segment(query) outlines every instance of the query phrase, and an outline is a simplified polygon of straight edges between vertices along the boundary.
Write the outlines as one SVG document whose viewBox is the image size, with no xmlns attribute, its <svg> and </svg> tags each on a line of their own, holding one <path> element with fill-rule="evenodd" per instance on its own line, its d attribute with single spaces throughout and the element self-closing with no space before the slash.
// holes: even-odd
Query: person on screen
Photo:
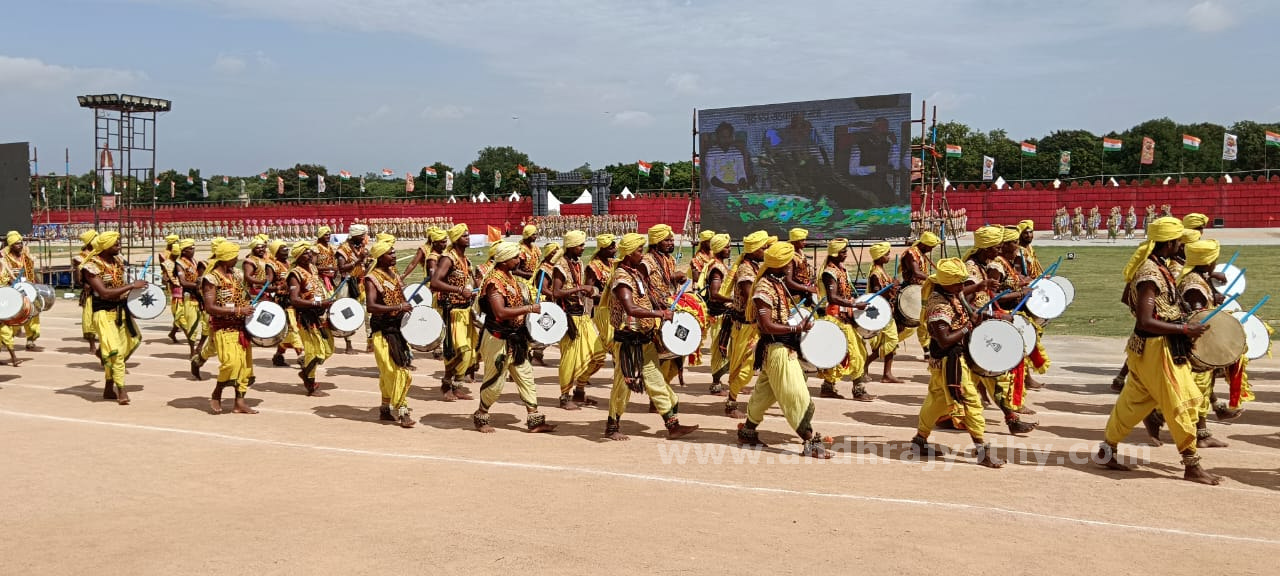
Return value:
<svg viewBox="0 0 1280 576">
<path fill-rule="evenodd" d="M 849 175 L 863 181 L 859 183 L 864 186 L 878 198 L 885 200 L 895 200 L 890 180 L 900 167 L 900 147 L 894 136 L 890 131 L 888 120 L 882 117 L 876 119 L 866 131 L 861 130 L 854 132 L 854 142 L 850 149 L 848 165 Z"/>
<path fill-rule="evenodd" d="M 709 185 L 708 194 L 713 198 L 722 198 L 730 193 L 736 193 L 750 186 L 754 179 L 746 151 L 735 139 L 735 129 L 729 122 L 722 122 L 716 127 L 714 143 L 702 156 L 703 164 L 707 172 Z"/>
</svg>

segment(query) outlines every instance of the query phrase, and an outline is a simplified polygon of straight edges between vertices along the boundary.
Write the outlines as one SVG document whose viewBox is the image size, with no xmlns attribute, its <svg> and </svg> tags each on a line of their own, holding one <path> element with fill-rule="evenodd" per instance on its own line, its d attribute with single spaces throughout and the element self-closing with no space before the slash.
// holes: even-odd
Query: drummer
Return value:
<svg viewBox="0 0 1280 576">
<path fill-rule="evenodd" d="M 929 256 L 932 251 L 940 242 L 939 237 L 931 231 L 925 231 L 916 242 L 906 249 L 900 256 L 901 286 L 922 285 L 927 279 L 933 264 Z M 899 324 L 898 340 L 900 344 L 915 333 L 924 353 L 925 358 L 929 358 L 929 330 L 912 327 L 905 327 Z M 895 314 L 897 309 L 895 301 Z"/>
<path fill-rule="evenodd" d="M 92 253 L 92 241 L 98 234 L 96 230 L 89 229 L 78 235 L 83 247 L 80 252 L 72 257 L 73 267 L 73 278 L 76 284 L 80 286 L 81 292 L 79 301 L 82 308 L 82 336 L 88 341 L 91 354 L 97 355 L 96 335 L 94 331 L 92 299 L 92 290 L 83 279 L 82 267 Z M 6 279 L 6 283 L 12 281 Z"/>
<path fill-rule="evenodd" d="M 417 423 L 411 418 L 407 399 L 412 377 L 409 367 L 412 355 L 400 330 L 404 313 L 412 312 L 413 306 L 405 301 L 403 280 L 395 269 L 396 261 L 393 243 L 377 242 L 369 249 L 369 256 L 375 260 L 375 266 L 364 279 L 364 289 L 372 330 L 370 344 L 379 372 L 379 384 L 382 400 L 379 411 L 380 420 L 398 422 L 402 428 L 412 428 Z"/>
<path fill-rule="evenodd" d="M 336 255 L 331 245 L 332 231 L 329 226 L 321 226 L 317 229 L 316 242 L 312 245 L 316 252 L 313 265 L 320 277 L 325 290 L 324 297 L 327 298 L 336 287 L 337 266 Z"/>
<path fill-rule="evenodd" d="M 222 412 L 222 393 L 224 388 L 229 386 L 235 389 L 234 413 L 255 414 L 259 412 L 247 405 L 245 398 L 248 389 L 255 381 L 252 358 L 252 347 L 245 329 L 245 321 L 253 313 L 243 271 L 235 267 L 239 254 L 239 246 L 234 242 L 228 240 L 219 243 L 215 249 L 213 259 L 214 263 L 202 278 L 201 289 L 202 302 L 209 316 L 212 343 L 216 351 L 220 366 L 215 386 L 210 399 L 210 409 L 215 415 Z"/>
<path fill-rule="evenodd" d="M 535 290 L 541 290 L 535 298 L 539 301 L 551 297 L 552 285 L 552 271 L 562 255 L 561 245 L 555 241 L 542 246 L 539 264 L 531 283 Z M 536 341 L 530 341 L 531 360 L 540 365 L 546 366 L 543 356 L 547 345 Z"/>
<path fill-rule="evenodd" d="M 904 382 L 893 375 L 893 361 L 898 344 L 898 334 L 901 328 L 891 324 L 866 342 L 870 350 L 864 370 L 864 382 L 869 375 L 871 363 L 878 359 L 883 359 L 884 366 L 880 383 L 900 383 Z M 887 241 L 871 245 L 869 251 L 872 261 L 872 266 L 868 274 L 867 285 L 867 294 L 873 294 L 894 283 L 893 278 L 883 268 L 890 258 L 891 246 Z M 889 289 L 885 294 L 885 299 L 891 302 L 896 302 L 897 287 Z"/>
<path fill-rule="evenodd" d="M 431 226 L 426 232 L 427 240 L 417 250 L 413 258 L 409 263 L 403 276 L 407 278 L 419 265 L 423 266 L 427 279 L 432 277 L 435 265 L 440 255 L 448 247 L 448 237 L 445 231 L 435 226 Z"/>
<path fill-rule="evenodd" d="M 273 284 L 274 280 L 274 270 L 267 255 L 267 243 L 269 239 L 265 234 L 254 236 L 249 243 L 249 252 L 242 265 L 242 271 L 247 284 L 247 288 L 250 294 L 256 295 Z"/>
<path fill-rule="evenodd" d="M 316 246 L 304 240 L 294 244 L 289 255 L 293 265 L 286 276 L 290 304 L 295 311 L 300 337 L 303 343 L 303 361 L 299 374 L 308 396 L 324 396 L 324 392 L 319 392 L 315 379 L 317 367 L 334 354 L 333 338 L 324 318 L 324 314 L 330 302 L 321 276 L 313 265 L 313 260 L 320 254 Z"/>
<path fill-rule="evenodd" d="M 93 291 L 93 321 L 99 342 L 98 355 L 104 368 L 105 385 L 103 399 L 116 399 L 120 405 L 130 404 L 130 398 L 125 388 L 126 362 L 141 343 L 141 334 L 126 305 L 127 296 L 130 291 L 146 287 L 147 283 L 141 279 L 125 284 L 125 263 L 119 256 L 119 233 L 114 231 L 100 233 L 93 241 L 93 251 L 82 268 L 82 276 Z"/>
<path fill-rule="evenodd" d="M 803 301 L 807 305 L 813 305 L 813 295 L 818 293 L 815 283 L 813 267 L 804 252 L 807 245 L 808 231 L 802 228 L 794 228 L 789 231 L 788 239 L 794 248 L 794 260 L 785 277 L 787 288 L 796 300 L 795 305 Z M 855 381 L 861 377 L 860 373 Z"/>
<path fill-rule="evenodd" d="M 564 236 L 564 255 L 555 264 L 552 275 L 551 296 L 564 311 L 569 321 L 569 330 L 559 344 L 561 356 L 558 371 L 561 394 L 559 399 L 561 408 L 568 410 L 579 410 L 581 405 L 595 406 L 598 402 L 586 396 L 586 387 L 591 377 L 602 368 L 605 360 L 605 350 L 592 318 L 586 314 L 586 301 L 594 289 L 587 284 L 581 259 L 585 247 L 586 233 L 581 230 L 570 230 Z"/>
<path fill-rule="evenodd" d="M 362 301 L 363 279 L 366 272 L 365 268 L 368 255 L 368 227 L 363 224 L 354 224 L 349 228 L 347 241 L 342 243 L 335 252 L 335 258 L 338 274 L 347 280 L 346 288 L 348 292 L 341 294 L 335 294 L 334 298 L 350 297 Z M 343 339 L 345 343 L 344 354 L 354 354 L 349 335 Z M 370 327 L 366 322 L 366 331 Z"/>
<path fill-rule="evenodd" d="M 979 393 L 972 380 L 964 358 L 968 335 L 979 320 L 969 312 L 971 308 L 964 300 L 965 283 L 972 279 L 964 261 L 954 258 L 939 260 L 935 270 L 921 290 L 925 299 L 923 320 L 930 337 L 929 388 L 920 410 L 917 433 L 911 440 L 913 453 L 930 459 L 940 452 L 927 440 L 936 423 L 958 413 L 962 420 L 962 428 L 968 432 L 976 450 L 977 464 L 992 468 L 1000 468 L 1004 463 L 985 442 L 985 425 Z"/>
<path fill-rule="evenodd" d="M 786 286 L 787 276 L 794 269 L 795 245 L 788 243 L 777 242 L 765 252 L 762 271 L 752 287 L 752 296 L 746 312 L 747 318 L 756 324 L 760 341 L 753 367 L 760 372 L 755 389 L 748 403 L 746 421 L 737 434 L 739 444 L 760 447 L 767 447 L 759 438 L 757 429 L 768 409 L 777 404 L 788 423 L 804 442 L 802 455 L 827 460 L 833 456 L 824 444 L 822 436 L 812 429 L 815 407 L 806 385 L 804 373 L 798 361 L 801 333 L 813 328 L 811 315 L 799 327 L 788 324 L 792 304 L 790 292 Z"/>
<path fill-rule="evenodd" d="M 178 245 L 180 240 L 179 236 L 175 234 L 170 234 L 164 237 L 165 246 L 164 250 L 160 255 L 160 266 L 162 273 L 162 283 L 170 298 L 170 307 L 172 318 L 171 328 L 168 335 L 172 343 L 177 344 L 177 333 L 180 328 L 178 320 L 180 308 L 182 304 L 181 293 L 181 288 L 176 281 L 174 273 L 176 260 L 179 255 Z M 73 269 L 78 269 L 80 265 L 76 264 Z"/>
<path fill-rule="evenodd" d="M 731 237 L 727 234 L 715 234 L 710 241 L 710 248 L 713 257 L 703 268 L 698 285 L 699 291 L 705 295 L 709 315 L 713 320 L 708 336 L 711 348 L 711 368 L 713 381 L 710 386 L 710 394 L 717 396 L 726 396 L 728 390 L 721 381 L 729 371 L 729 341 L 733 326 L 733 320 L 729 313 L 732 297 L 723 295 L 722 288 L 729 274 L 728 259 L 731 253 L 729 248 Z"/>
<path fill-rule="evenodd" d="M 697 237 L 699 241 L 697 248 L 690 261 L 690 271 L 689 276 L 692 278 L 701 278 L 706 266 L 714 259 L 714 252 L 710 245 L 710 241 L 717 234 L 711 230 L 702 230 Z"/>
<path fill-rule="evenodd" d="M 539 230 L 532 223 L 524 227 L 522 231 L 522 239 L 519 245 L 521 260 L 520 266 L 513 270 L 513 275 L 525 279 L 528 283 L 532 281 L 541 261 L 541 253 L 536 244 Z"/>
<path fill-rule="evenodd" d="M 35 263 L 28 251 L 24 250 L 25 244 L 24 239 L 18 231 L 10 231 L 6 236 L 6 248 L 4 252 L 4 262 L 16 280 L 36 284 L 40 280 Z M 32 352 L 38 352 L 44 349 L 35 344 L 40 336 L 40 316 L 37 312 L 31 314 L 29 319 L 21 326 L 25 333 L 26 340 L 25 349 Z M 32 302 L 33 307 L 39 304 Z"/>
<path fill-rule="evenodd" d="M 601 298 L 601 306 L 609 310 L 611 326 L 614 330 L 612 353 L 615 367 L 605 435 L 608 440 L 625 441 L 629 438 L 620 432 L 620 422 L 632 392 L 644 392 L 648 394 L 652 404 L 663 420 L 669 439 L 676 439 L 687 435 L 698 429 L 697 425 L 680 425 L 678 417 L 679 400 L 659 368 L 657 341 L 658 321 L 671 321 L 674 312 L 667 308 L 657 309 L 650 295 L 652 291 L 647 275 L 641 267 L 646 236 L 636 233 L 627 233 L 618 243 L 619 260 L 610 274 L 609 289 Z"/>
<path fill-rule="evenodd" d="M 187 238 L 180 241 L 176 247 L 180 251 L 175 261 L 175 280 L 182 291 L 181 304 L 178 308 L 177 323 L 186 337 L 191 356 L 195 357 L 197 352 L 198 332 L 201 327 L 202 312 L 199 294 L 199 281 L 201 274 L 194 260 L 195 250 L 195 240 Z"/>
<path fill-rule="evenodd" d="M 1188 340 L 1201 336 L 1207 330 L 1207 325 L 1185 322 L 1173 277 L 1162 259 L 1171 258 L 1179 248 L 1183 227 L 1180 220 L 1168 216 L 1152 220 L 1146 231 L 1146 241 L 1140 245 L 1126 266 L 1124 275 L 1127 285 L 1124 300 L 1135 316 L 1135 328 L 1127 349 L 1129 378 L 1109 417 L 1104 441 L 1095 457 L 1098 464 L 1114 470 L 1127 471 L 1133 469 L 1117 460 L 1117 446 L 1146 415 L 1158 408 L 1163 413 L 1182 458 L 1185 480 L 1216 486 L 1221 480 L 1203 469 L 1197 451 L 1195 427 L 1202 396 L 1195 383 L 1190 363 L 1185 357 L 1190 348 Z"/>
<path fill-rule="evenodd" d="M 641 261 L 640 265 L 651 289 L 650 297 L 658 304 L 669 307 L 673 304 L 679 288 L 687 279 L 685 272 L 677 270 L 673 254 L 675 247 L 675 240 L 672 228 L 665 224 L 656 224 L 648 230 L 648 249 Z M 660 361 L 662 371 L 668 382 L 682 374 L 685 358 L 671 358 Z"/>
<path fill-rule="evenodd" d="M 853 381 L 852 396 L 854 400 L 865 402 L 874 401 L 876 397 L 868 392 L 862 382 L 867 365 L 865 344 L 854 328 L 853 310 L 866 310 L 868 303 L 856 301 L 856 294 L 844 265 L 849 253 L 847 239 L 837 238 L 828 242 L 827 255 L 821 275 L 819 295 L 826 300 L 825 318 L 839 326 L 846 338 L 846 357 L 842 363 L 832 368 L 818 371 L 823 381 L 820 392 L 820 397 L 844 399 L 836 390 L 836 383 L 843 377 L 849 377 Z M 795 274 L 800 266 L 796 259 L 791 265 L 791 273 Z M 793 247 L 794 256 L 804 257 Z"/>
<path fill-rule="evenodd" d="M 1019 232 L 1018 248 L 1014 257 L 1011 261 L 1016 269 L 1021 275 L 1032 279 L 1040 277 L 1044 271 L 1043 267 L 1036 254 L 1032 243 L 1034 239 L 1034 221 L 1027 219 L 1018 223 L 1017 228 Z M 1026 368 L 1038 374 L 1045 374 L 1050 366 L 1051 362 L 1043 345 L 1044 326 L 1034 322 L 1032 324 L 1037 334 L 1035 349 L 1025 360 Z M 1042 384 L 1035 380 L 1030 371 L 1025 371 L 1025 384 L 1027 389 L 1035 390 L 1043 388 Z"/>
<path fill-rule="evenodd" d="M 507 242 L 498 242 L 495 251 L 495 269 L 485 277 L 481 286 L 479 307 L 486 316 L 480 351 L 485 367 L 478 409 L 472 415 L 474 427 L 483 434 L 496 431 L 490 424 L 489 410 L 500 397 L 509 377 L 515 381 L 521 400 L 527 411 L 526 425 L 530 433 L 549 433 L 556 427 L 546 423 L 545 416 L 538 412 L 538 398 L 531 365 L 529 361 L 529 336 L 525 324 L 527 314 L 541 312 L 541 305 L 532 301 L 528 285 L 513 275 L 512 271 L 520 265 L 521 251 L 519 247 Z"/>
<path fill-rule="evenodd" d="M 737 419 L 745 418 L 746 414 L 738 410 L 737 396 L 754 376 L 755 351 L 758 340 L 758 333 L 755 323 L 747 321 L 746 312 L 750 297 L 750 290 L 758 275 L 760 265 L 763 261 L 765 247 L 770 238 L 765 231 L 755 231 L 743 239 L 743 251 L 729 273 L 729 284 L 721 288 L 720 295 L 731 296 L 730 313 L 734 323 L 729 342 L 729 388 L 724 410 L 726 416 Z"/>
<path fill-rule="evenodd" d="M 1029 284 L 1031 280 L 1022 275 L 1013 263 L 1020 250 L 1020 243 L 1021 232 L 1017 226 L 1004 226 L 1002 242 L 996 255 L 987 265 L 986 272 L 1000 283 L 999 290 L 1025 296 L 1029 291 Z M 1028 387 L 1027 367 L 1031 357 L 1036 356 L 1034 348 L 1033 353 L 1025 358 L 1011 371 L 1008 391 L 1008 403 L 1018 414 L 1029 415 L 1036 414 L 1034 410 L 1024 404 L 1025 392 Z M 1006 298 L 999 304 L 1002 311 L 1010 312 L 1022 301 L 1012 303 Z M 1035 326 L 1029 314 L 1024 310 L 1020 312 L 1028 321 L 1028 325 Z"/>
<path fill-rule="evenodd" d="M 295 359 L 300 362 L 304 347 L 300 334 L 295 310 L 291 303 L 288 284 L 289 262 L 289 245 L 282 240 L 277 239 L 270 242 L 267 250 L 269 257 L 266 264 L 271 268 L 272 285 L 268 290 L 274 301 L 284 309 L 287 317 L 286 326 L 286 333 L 283 340 L 278 344 L 272 359 L 272 366 L 283 367 L 288 365 L 284 357 L 285 350 L 292 348 L 295 353 Z"/>
<path fill-rule="evenodd" d="M 214 266 L 217 247 L 227 239 L 221 237 L 216 237 L 210 240 L 210 257 L 205 260 L 198 261 L 196 265 L 197 273 L 195 279 L 196 288 L 193 295 L 201 304 L 199 315 L 201 330 L 201 336 L 196 346 L 196 351 L 192 358 L 191 373 L 196 380 L 201 380 L 200 369 L 209 359 L 217 355 L 216 347 L 211 339 L 211 324 L 208 311 L 203 308 L 203 298 L 200 291 L 200 284 L 204 275 Z"/>
<path fill-rule="evenodd" d="M 475 273 L 465 251 L 471 245 L 467 224 L 457 224 L 447 231 L 450 247 L 439 257 L 430 283 L 430 287 L 440 307 L 445 324 L 445 332 L 443 338 L 443 355 L 446 360 L 445 372 L 441 388 L 445 401 L 468 400 L 473 398 L 461 384 L 467 372 L 477 361 L 477 348 L 479 336 L 471 318 L 471 305 L 475 297 L 474 286 Z"/>
<path fill-rule="evenodd" d="M 596 236 L 596 250 L 588 264 L 586 275 L 586 283 L 593 287 L 592 300 L 594 308 L 593 319 L 605 352 L 610 352 L 613 345 L 613 329 L 610 323 L 609 312 L 608 308 L 601 305 L 601 299 L 603 294 L 608 291 L 609 277 L 614 265 L 614 257 L 617 251 L 616 236 L 610 233 L 604 233 Z"/>
<path fill-rule="evenodd" d="M 14 338 L 15 326 L 4 323 L 0 323 L 0 347 L 8 351 L 10 358 L 10 362 L 13 367 L 18 367 L 24 360 L 17 359 L 14 345 Z M 4 262 L 0 259 L 0 285 L 8 286 L 13 283 L 16 279 L 13 273 Z M 85 288 L 88 289 L 87 283 Z M 111 390 L 113 394 L 115 390 Z"/>
</svg>

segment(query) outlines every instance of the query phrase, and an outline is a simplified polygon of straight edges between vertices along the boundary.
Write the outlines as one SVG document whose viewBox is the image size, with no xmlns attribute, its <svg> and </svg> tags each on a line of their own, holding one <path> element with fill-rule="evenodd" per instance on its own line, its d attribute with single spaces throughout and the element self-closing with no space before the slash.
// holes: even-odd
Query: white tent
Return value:
<svg viewBox="0 0 1280 576">
<path fill-rule="evenodd" d="M 994 184 L 997 190 L 1003 190 L 1006 185 L 1006 181 L 1001 177 L 997 177 L 997 178 Z"/>
<path fill-rule="evenodd" d="M 491 201 L 482 191 L 476 199 L 477 202 L 491 202 Z"/>
<path fill-rule="evenodd" d="M 455 203 L 457 202 L 456 198 L 452 195 L 450 195 L 449 200 L 448 199 L 447 203 Z"/>
<path fill-rule="evenodd" d="M 592 204 L 592 196 L 588 190 L 584 189 L 581 195 L 577 199 L 572 202 L 572 204 Z"/>
<path fill-rule="evenodd" d="M 621 198 L 634 198 L 634 194 L 625 186 L 620 195 Z"/>
<path fill-rule="evenodd" d="M 520 194 L 517 192 L 513 191 L 511 195 L 508 197 L 508 201 L 510 201 L 515 202 L 520 200 L 521 198 Z"/>
<path fill-rule="evenodd" d="M 552 213 L 559 214 L 561 207 L 562 203 L 556 198 L 554 194 L 548 193 L 547 196 L 547 209 L 548 213 Z"/>
</svg>

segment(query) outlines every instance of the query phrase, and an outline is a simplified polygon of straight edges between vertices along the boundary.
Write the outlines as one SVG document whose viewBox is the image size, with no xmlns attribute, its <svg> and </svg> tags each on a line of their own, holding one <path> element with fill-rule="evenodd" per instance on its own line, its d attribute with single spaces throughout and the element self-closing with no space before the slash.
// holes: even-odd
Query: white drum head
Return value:
<svg viewBox="0 0 1280 576">
<path fill-rule="evenodd" d="M 1223 311 L 1226 312 L 1233 313 L 1242 310 L 1242 307 L 1237 298 L 1226 303 L 1222 306 Z"/>
<path fill-rule="evenodd" d="M 444 327 L 444 321 L 439 312 L 427 305 L 418 305 L 409 313 L 402 316 L 401 332 L 407 344 L 416 347 L 426 347 L 439 340 L 443 333 Z"/>
<path fill-rule="evenodd" d="M 1033 292 L 1026 302 L 1025 309 L 1039 318 L 1049 320 L 1059 317 L 1065 311 L 1067 304 L 1067 298 L 1063 289 L 1057 283 L 1041 281 L 1036 283 Z"/>
<path fill-rule="evenodd" d="M 1246 334 L 1247 349 L 1245 355 L 1250 361 L 1265 357 L 1270 350 L 1271 343 L 1270 334 L 1264 322 L 1255 315 L 1242 324 Z M 1231 314 L 1239 320 L 1245 316 L 1246 312 L 1238 311 Z"/>
<path fill-rule="evenodd" d="M 696 353 L 701 345 L 703 337 L 702 329 L 694 315 L 688 312 L 679 310 L 674 312 L 673 319 L 669 322 L 663 322 L 661 326 L 661 332 L 663 344 L 669 352 L 682 357 Z"/>
<path fill-rule="evenodd" d="M 839 326 L 828 320 L 819 319 L 814 321 L 812 329 L 807 332 L 802 336 L 800 346 L 804 358 L 818 369 L 830 369 L 842 363 L 847 356 L 848 348 L 848 341 L 846 336 Z"/>
<path fill-rule="evenodd" d="M 1030 355 L 1034 350 L 1037 338 L 1035 328 L 1025 316 L 1015 314 L 1012 318 L 1012 322 L 1019 331 L 1023 339 L 1024 347 L 1024 356 Z"/>
<path fill-rule="evenodd" d="M 29 282 L 21 281 L 14 283 L 12 286 L 24 295 L 27 299 L 33 303 L 37 302 L 39 297 L 39 293 L 35 285 Z"/>
<path fill-rule="evenodd" d="M 1023 352 L 1024 346 L 1021 333 L 1012 323 L 999 320 L 986 320 L 971 331 L 968 347 L 968 354 L 978 367 L 989 373 L 1003 374 L 1015 368 L 1024 358 Z"/>
<path fill-rule="evenodd" d="M 246 331 L 252 336 L 260 339 L 269 340 L 285 332 L 287 328 L 287 316 L 285 310 L 279 305 L 274 302 L 261 300 L 254 307 L 254 312 L 246 321 Z"/>
<path fill-rule="evenodd" d="M 564 338 L 568 329 L 568 318 L 563 309 L 553 302 L 541 302 L 541 313 L 529 313 L 526 318 L 526 323 L 530 336 L 534 341 L 547 345 L 557 344 Z"/>
<path fill-rule="evenodd" d="M 1226 278 L 1226 283 L 1221 283 L 1215 280 L 1213 282 L 1214 287 L 1224 291 L 1229 284 L 1231 288 L 1223 293 L 1228 297 L 1242 295 L 1245 291 L 1247 282 L 1241 270 L 1233 265 L 1229 265 L 1224 263 L 1216 266 L 1214 270 L 1223 274 Z"/>
<path fill-rule="evenodd" d="M 1054 276 L 1046 278 L 1056 284 L 1063 289 L 1067 299 L 1067 305 L 1069 306 L 1074 302 L 1075 290 L 1074 285 L 1067 278 L 1060 276 Z"/>
<path fill-rule="evenodd" d="M 433 296 L 426 285 L 422 285 L 420 289 L 417 284 L 412 286 L 406 286 L 403 290 L 403 296 L 407 302 L 415 306 L 423 305 L 428 306 L 433 306 Z"/>
<path fill-rule="evenodd" d="M 22 311 L 24 295 L 18 289 L 3 285 L 0 289 L 0 321 L 7 320 L 16 316 Z"/>
<path fill-rule="evenodd" d="M 339 331 L 353 333 L 358 330 L 364 323 L 364 308 L 357 300 L 350 298 L 342 298 L 333 302 L 329 309 L 329 322 L 333 328 Z"/>
<path fill-rule="evenodd" d="M 132 290 L 128 295 L 126 305 L 134 319 L 149 320 L 159 317 L 165 310 L 168 303 L 166 291 L 160 286 L 155 284 L 148 284 L 144 287 Z"/>
<path fill-rule="evenodd" d="M 860 328 L 872 333 L 878 332 L 886 328 L 893 320 L 893 311 L 890 302 L 881 296 L 863 295 L 856 300 L 860 302 L 868 302 L 868 307 L 864 310 L 855 310 L 853 316 L 854 323 Z"/>
</svg>

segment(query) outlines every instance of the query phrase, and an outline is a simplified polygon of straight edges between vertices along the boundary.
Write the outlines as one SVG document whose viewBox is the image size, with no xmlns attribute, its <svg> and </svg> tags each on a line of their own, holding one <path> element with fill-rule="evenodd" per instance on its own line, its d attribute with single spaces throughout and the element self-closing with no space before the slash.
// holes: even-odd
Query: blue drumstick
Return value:
<svg viewBox="0 0 1280 576">
<path fill-rule="evenodd" d="M 1243 277 L 1247 269 L 1248 268 L 1242 268 L 1239 273 L 1232 280 L 1226 287 L 1223 291 L 1224 294 L 1229 293 L 1231 289 L 1238 280 Z"/>
<path fill-rule="evenodd" d="M 984 311 L 991 306 L 999 299 L 1012 292 L 1009 290 L 1005 290 L 994 297 L 987 303 L 982 306 L 978 311 L 979 314 Z"/>
<path fill-rule="evenodd" d="M 1259 309 L 1269 300 L 1270 296 L 1266 294 L 1256 305 L 1247 312 L 1247 314 L 1240 318 L 1240 322 L 1243 324 L 1247 322 L 1249 318 L 1251 318 L 1258 309 Z"/>
<path fill-rule="evenodd" d="M 1211 312 L 1199 323 L 1206 324 L 1226 306 L 1235 300 L 1237 296 L 1233 295 L 1226 300 L 1218 307 Z"/>
<path fill-rule="evenodd" d="M 408 300 L 412 302 L 419 292 L 427 282 L 429 277 L 425 275 L 421 282 L 419 282 L 417 286 L 410 296 Z"/>
<path fill-rule="evenodd" d="M 1224 269 L 1233 265 L 1240 253 L 1238 249 L 1233 255 L 1229 261 L 1224 265 Z"/>
<path fill-rule="evenodd" d="M 688 288 L 691 284 L 691 280 L 686 280 L 686 282 L 681 286 L 676 295 L 674 300 L 669 309 L 672 311 L 674 311 L 678 302 Z"/>
<path fill-rule="evenodd" d="M 264 284 L 262 288 L 258 294 L 254 297 L 250 305 L 252 307 L 256 305 L 260 299 L 265 293 L 267 289 L 268 285 Z"/>
<path fill-rule="evenodd" d="M 144 265 L 143 271 L 141 277 L 142 279 L 146 280 L 149 270 L 150 266 L 154 257 L 154 254 L 148 257 L 148 259 Z"/>
</svg>

